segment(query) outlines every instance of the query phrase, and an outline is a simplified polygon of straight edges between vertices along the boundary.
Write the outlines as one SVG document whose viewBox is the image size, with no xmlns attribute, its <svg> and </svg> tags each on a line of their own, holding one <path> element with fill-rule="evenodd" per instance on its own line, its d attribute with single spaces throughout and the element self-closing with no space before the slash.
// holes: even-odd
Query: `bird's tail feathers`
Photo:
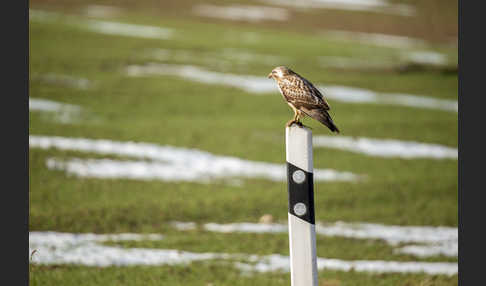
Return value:
<svg viewBox="0 0 486 286">
<path fill-rule="evenodd" d="M 313 109 L 311 110 L 305 109 L 304 112 L 305 113 L 309 116 L 320 122 L 326 126 L 333 132 L 339 133 L 340 132 L 338 128 L 334 123 L 331 117 L 327 111 L 326 110 L 318 109 Z"/>
</svg>

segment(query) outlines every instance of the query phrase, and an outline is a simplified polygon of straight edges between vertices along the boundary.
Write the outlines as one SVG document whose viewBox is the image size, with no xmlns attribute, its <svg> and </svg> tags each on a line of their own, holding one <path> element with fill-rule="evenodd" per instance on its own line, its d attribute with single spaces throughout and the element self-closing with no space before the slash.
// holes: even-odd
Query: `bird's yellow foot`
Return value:
<svg viewBox="0 0 486 286">
<path fill-rule="evenodd" d="M 294 124 L 298 125 L 300 127 L 308 127 L 304 125 L 303 126 L 302 122 L 295 120 L 291 120 L 287 122 L 286 127 L 290 127 Z"/>
<path fill-rule="evenodd" d="M 304 128 L 313 129 L 311 127 L 304 125 L 302 122 L 298 121 L 293 122 L 298 125 L 300 127 Z"/>
<path fill-rule="evenodd" d="M 297 122 L 298 121 L 296 121 L 292 119 L 293 120 L 289 120 L 286 124 L 286 127 L 290 127 L 291 125 Z"/>
</svg>

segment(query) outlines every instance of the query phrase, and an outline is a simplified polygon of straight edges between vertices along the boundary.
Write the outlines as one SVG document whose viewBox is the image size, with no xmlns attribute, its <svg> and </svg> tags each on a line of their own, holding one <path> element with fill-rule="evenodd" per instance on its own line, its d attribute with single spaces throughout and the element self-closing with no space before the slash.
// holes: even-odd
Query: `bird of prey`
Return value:
<svg viewBox="0 0 486 286">
<path fill-rule="evenodd" d="M 293 109 L 294 113 L 293 119 L 287 122 L 286 126 L 288 127 L 295 123 L 302 126 L 300 119 L 305 117 L 306 115 L 320 122 L 329 128 L 333 132 L 339 133 L 339 129 L 337 128 L 328 112 L 330 106 L 316 87 L 309 81 L 285 66 L 280 66 L 273 69 L 267 77 L 275 79 L 281 94 L 289 106 Z"/>
</svg>

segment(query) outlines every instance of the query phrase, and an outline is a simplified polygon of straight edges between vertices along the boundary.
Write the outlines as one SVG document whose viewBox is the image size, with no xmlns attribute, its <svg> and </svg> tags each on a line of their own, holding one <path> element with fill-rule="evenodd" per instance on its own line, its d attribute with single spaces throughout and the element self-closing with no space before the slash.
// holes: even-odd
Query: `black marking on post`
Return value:
<svg viewBox="0 0 486 286">
<path fill-rule="evenodd" d="M 292 164 L 287 162 L 287 172 L 288 186 L 289 208 L 288 212 L 293 215 L 302 219 L 312 224 L 315 224 L 314 200 L 313 183 L 313 174 L 305 171 Z M 302 171 L 305 175 L 305 179 L 302 183 L 298 183 L 293 180 L 293 173 L 298 170 Z M 301 216 L 297 215 L 294 210 L 294 206 L 298 203 L 303 203 L 306 208 L 306 212 Z"/>
</svg>

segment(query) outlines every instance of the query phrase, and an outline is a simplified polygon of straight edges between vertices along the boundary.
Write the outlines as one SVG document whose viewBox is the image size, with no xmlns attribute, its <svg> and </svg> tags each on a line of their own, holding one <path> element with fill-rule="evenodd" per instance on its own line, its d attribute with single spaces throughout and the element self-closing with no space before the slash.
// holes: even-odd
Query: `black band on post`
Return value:
<svg viewBox="0 0 486 286">
<path fill-rule="evenodd" d="M 288 195 L 289 199 L 289 213 L 306 221 L 312 224 L 315 224 L 314 202 L 313 181 L 313 174 L 305 171 L 292 164 L 287 162 Z"/>
</svg>

